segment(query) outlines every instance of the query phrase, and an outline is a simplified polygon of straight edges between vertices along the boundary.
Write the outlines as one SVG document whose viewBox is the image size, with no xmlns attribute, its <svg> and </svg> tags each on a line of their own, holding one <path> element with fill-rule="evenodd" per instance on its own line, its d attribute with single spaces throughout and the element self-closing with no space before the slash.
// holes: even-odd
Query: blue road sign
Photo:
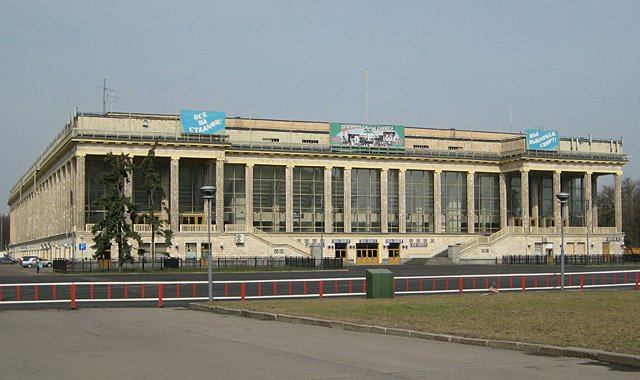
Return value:
<svg viewBox="0 0 640 380">
<path fill-rule="evenodd" d="M 79 250 L 83 251 L 86 250 L 86 243 L 80 243 L 79 246 Z"/>
</svg>

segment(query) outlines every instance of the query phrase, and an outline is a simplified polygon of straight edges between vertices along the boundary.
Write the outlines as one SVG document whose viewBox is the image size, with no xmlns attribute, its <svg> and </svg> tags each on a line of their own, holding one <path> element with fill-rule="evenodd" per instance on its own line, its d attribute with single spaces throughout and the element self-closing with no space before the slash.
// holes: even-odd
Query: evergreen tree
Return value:
<svg viewBox="0 0 640 380">
<path fill-rule="evenodd" d="M 128 241 L 132 239 L 141 244 L 140 235 L 134 231 L 131 221 L 135 219 L 136 213 L 136 208 L 129 198 L 124 195 L 124 188 L 134 167 L 131 158 L 126 154 L 115 155 L 108 153 L 104 160 L 108 169 L 99 179 L 105 193 L 96 201 L 97 206 L 105 210 L 105 216 L 103 220 L 95 224 L 92 229 L 94 245 L 92 247 L 95 251 L 94 257 L 98 259 L 108 259 L 110 250 L 114 241 L 118 249 L 118 267 L 120 271 L 125 262 L 133 263 L 131 252 L 132 248 Z"/>
<path fill-rule="evenodd" d="M 154 267 L 155 261 L 155 236 L 164 237 L 166 246 L 170 248 L 172 240 L 173 233 L 167 220 L 162 220 L 156 215 L 156 211 L 164 211 L 169 212 L 164 201 L 166 197 L 162 184 L 162 177 L 156 165 L 155 149 L 158 145 L 157 140 L 153 147 L 149 150 L 147 155 L 138 166 L 139 171 L 143 177 L 143 183 L 148 199 L 148 214 L 145 219 L 146 223 L 151 227 L 151 244 L 152 268 Z"/>
</svg>

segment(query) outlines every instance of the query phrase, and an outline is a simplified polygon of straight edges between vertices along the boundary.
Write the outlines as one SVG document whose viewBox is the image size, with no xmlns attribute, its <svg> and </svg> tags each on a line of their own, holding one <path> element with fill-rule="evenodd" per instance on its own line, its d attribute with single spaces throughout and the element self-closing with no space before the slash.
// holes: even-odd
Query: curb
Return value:
<svg viewBox="0 0 640 380">
<path fill-rule="evenodd" d="M 636 367 L 640 367 L 640 356 L 576 347 L 563 347 L 519 342 L 496 340 L 463 337 L 443 334 L 438 334 L 402 329 L 368 325 L 364 325 L 347 322 L 295 316 L 229 308 L 199 303 L 190 303 L 189 308 L 193 310 L 211 312 L 219 314 L 245 317 L 255 319 L 316 326 L 339 329 L 356 332 L 373 333 L 454 343 L 527 352 L 538 355 L 558 357 L 572 357 Z"/>
</svg>

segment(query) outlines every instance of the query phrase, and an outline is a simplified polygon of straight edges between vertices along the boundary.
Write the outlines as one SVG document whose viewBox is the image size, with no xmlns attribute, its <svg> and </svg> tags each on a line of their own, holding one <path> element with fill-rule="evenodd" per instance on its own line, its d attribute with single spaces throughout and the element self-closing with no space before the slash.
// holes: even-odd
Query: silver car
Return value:
<svg viewBox="0 0 640 380">
<path fill-rule="evenodd" d="M 43 259 L 36 256 L 25 256 L 21 258 L 20 264 L 25 268 L 31 268 L 36 266 L 39 259 L 41 266 L 43 267 L 50 267 L 52 266 L 52 262 L 48 260 Z"/>
</svg>

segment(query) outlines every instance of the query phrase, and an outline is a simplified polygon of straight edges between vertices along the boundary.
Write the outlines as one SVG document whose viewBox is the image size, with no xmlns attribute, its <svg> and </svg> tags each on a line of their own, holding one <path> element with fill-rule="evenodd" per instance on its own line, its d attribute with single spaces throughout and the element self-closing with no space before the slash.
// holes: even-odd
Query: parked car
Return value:
<svg viewBox="0 0 640 380">
<path fill-rule="evenodd" d="M 15 264 L 19 261 L 9 256 L 3 256 L 1 257 L 0 258 L 0 264 Z"/>
<path fill-rule="evenodd" d="M 41 265 L 44 267 L 50 267 L 52 266 L 52 262 L 48 260 L 43 259 L 36 256 L 24 256 L 23 258 L 22 256 L 20 263 L 23 267 L 28 268 L 35 267 L 37 264 L 37 260 L 40 260 Z"/>
</svg>

